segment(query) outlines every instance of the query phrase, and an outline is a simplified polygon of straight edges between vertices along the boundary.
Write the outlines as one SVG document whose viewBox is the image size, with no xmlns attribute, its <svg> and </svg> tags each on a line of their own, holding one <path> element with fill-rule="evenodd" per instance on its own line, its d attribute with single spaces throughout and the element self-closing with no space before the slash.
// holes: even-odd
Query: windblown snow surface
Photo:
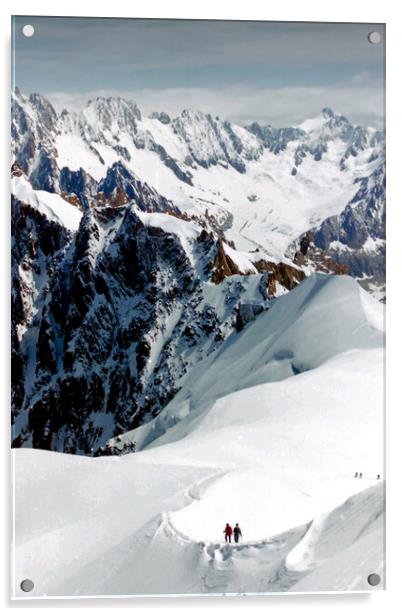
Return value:
<svg viewBox="0 0 402 616">
<path fill-rule="evenodd" d="M 65 227 L 71 231 L 77 231 L 82 215 L 79 209 L 65 200 L 56 193 L 52 193 L 42 190 L 34 190 L 28 180 L 24 176 L 12 177 L 11 193 L 18 199 L 36 209 L 42 214 L 44 214 L 48 220 L 55 222 Z"/>
<path fill-rule="evenodd" d="M 219 594 L 372 590 L 366 579 L 371 572 L 379 573 L 383 582 L 384 481 L 376 481 L 377 472 L 383 477 L 382 307 L 350 278 L 313 274 L 294 290 L 281 297 L 239 333 L 233 333 L 216 352 L 200 362 L 183 380 L 181 390 L 157 419 L 122 437 L 137 442 L 138 452 L 119 457 L 91 458 L 28 449 L 14 450 L 15 496 L 14 595 L 23 596 L 18 584 L 24 578 L 32 579 L 36 585 L 30 596 L 192 594 Z M 222 532 L 226 522 L 241 524 L 243 543 L 224 545 Z M 363 479 L 353 479 L 355 471 L 363 472 Z"/>
</svg>

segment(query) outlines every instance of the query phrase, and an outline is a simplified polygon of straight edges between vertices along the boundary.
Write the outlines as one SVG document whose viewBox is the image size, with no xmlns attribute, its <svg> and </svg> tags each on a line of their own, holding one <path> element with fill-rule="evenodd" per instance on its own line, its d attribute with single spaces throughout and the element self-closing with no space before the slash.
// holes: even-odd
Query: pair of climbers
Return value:
<svg viewBox="0 0 402 616">
<path fill-rule="evenodd" d="M 237 522 L 233 530 L 229 523 L 227 523 L 223 532 L 225 537 L 225 542 L 227 542 L 231 543 L 231 538 L 233 533 L 236 544 L 237 542 L 238 544 L 240 537 L 242 537 L 242 533 L 238 523 Z"/>
<path fill-rule="evenodd" d="M 354 478 L 358 478 L 362 479 L 363 478 L 363 474 L 361 473 L 356 472 L 354 476 Z"/>
</svg>

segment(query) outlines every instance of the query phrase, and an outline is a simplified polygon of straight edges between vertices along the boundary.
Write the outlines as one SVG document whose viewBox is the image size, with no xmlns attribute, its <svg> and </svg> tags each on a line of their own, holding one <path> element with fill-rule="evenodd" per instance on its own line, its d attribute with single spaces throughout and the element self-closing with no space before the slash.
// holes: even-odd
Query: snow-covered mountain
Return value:
<svg viewBox="0 0 402 616">
<path fill-rule="evenodd" d="M 14 595 L 21 596 L 20 579 L 35 579 L 34 596 L 140 594 L 207 594 L 373 590 L 366 579 L 372 571 L 381 575 L 384 586 L 384 483 L 375 478 L 383 473 L 382 368 L 383 306 L 348 276 L 311 275 L 290 292 L 278 298 L 238 332 L 232 332 L 221 346 L 194 365 L 184 379 L 182 388 L 157 418 L 114 441 L 118 448 L 135 439 L 139 450 L 133 455 L 93 458 L 25 449 L 15 451 L 16 525 Z M 240 523 L 243 535 L 241 544 L 223 544 L 222 530 L 227 521 Z M 357 470 L 363 473 L 362 479 L 353 478 Z"/>
<path fill-rule="evenodd" d="M 173 119 L 161 110 L 145 117 L 135 103 L 119 98 L 94 98 L 80 113 L 58 112 L 41 94 L 25 96 L 17 90 L 13 93 L 12 238 L 12 399 L 15 475 L 15 596 L 21 596 L 20 579 L 35 579 L 34 595 L 187 594 L 322 590 L 368 590 L 367 573 L 383 573 L 383 484 L 375 478 L 383 472 L 383 305 L 378 301 L 385 289 L 385 156 L 383 132 L 357 126 L 328 108 L 299 126 L 281 128 L 255 123 L 243 127 L 198 111 L 186 110 Z M 243 545 L 222 545 L 220 533 L 227 520 L 242 524 Z"/>
<path fill-rule="evenodd" d="M 95 98 L 80 113 L 58 112 L 38 93 L 27 97 L 17 90 L 13 94 L 13 274 L 13 444 L 84 453 L 95 451 L 113 436 L 137 427 L 158 414 L 182 386 L 181 379 L 198 363 L 219 347 L 225 339 L 268 307 L 270 299 L 292 289 L 310 272 L 350 273 L 376 293 L 384 284 L 385 232 L 384 133 L 355 126 L 329 109 L 298 127 L 279 129 L 254 123 L 245 128 L 196 111 L 185 110 L 175 119 L 160 111 L 145 118 L 135 104 L 120 98 Z"/>
<path fill-rule="evenodd" d="M 274 262 L 237 249 L 227 237 L 217 233 L 215 220 L 185 214 L 150 188 L 145 206 L 138 196 L 123 205 L 105 200 L 89 208 L 73 195 L 34 189 L 17 163 L 12 168 L 13 280 L 13 331 L 12 346 L 15 519 L 13 584 L 14 596 L 21 597 L 20 579 L 35 579 L 34 596 L 260 593 L 369 590 L 368 573 L 377 572 L 384 579 L 383 540 L 384 509 L 383 470 L 382 432 L 383 306 L 349 277 L 315 273 L 305 277 L 302 270 L 288 261 Z M 242 543 L 227 545 L 221 541 L 224 523 L 239 521 L 243 532 Z M 106 457 L 98 454 L 128 452 L 135 454 Z M 67 454 L 92 452 L 96 457 Z M 364 479 L 352 478 L 358 469 Z"/>
<path fill-rule="evenodd" d="M 103 445 L 111 436 L 130 429 L 157 415 L 177 391 L 179 381 L 191 366 L 218 348 L 225 338 L 267 308 L 270 296 L 277 295 L 293 287 L 304 275 L 290 265 L 272 263 L 272 277 L 267 270 L 258 272 L 246 253 L 238 252 L 220 236 L 166 206 L 164 213 L 158 212 L 159 198 L 150 193 L 148 203 L 152 212 L 144 212 L 135 197 L 129 206 L 105 205 L 82 210 L 57 194 L 33 189 L 18 166 L 14 164 L 12 209 L 13 231 L 13 380 L 14 444 L 87 454 Z"/>
<path fill-rule="evenodd" d="M 282 260 L 292 242 L 327 219 L 341 215 L 348 205 L 353 209 L 361 201 L 362 215 L 357 216 L 354 225 L 366 226 L 371 214 L 367 210 L 371 192 L 362 195 L 363 186 L 384 167 L 385 132 L 353 125 L 344 117 L 326 108 L 315 118 L 307 120 L 297 127 L 277 128 L 256 123 L 243 127 L 198 111 L 185 110 L 175 119 L 159 111 L 146 118 L 134 103 L 120 98 L 95 98 L 79 113 L 62 112 L 58 114 L 45 98 L 37 94 L 27 97 L 17 90 L 13 93 L 13 154 L 35 189 L 46 190 L 79 199 L 82 206 L 112 202 L 121 205 L 154 191 L 187 215 L 204 218 L 206 214 L 241 251 L 258 251 L 262 258 Z M 360 268 L 352 266 L 353 256 L 348 260 L 353 276 L 371 278 L 373 285 L 383 285 L 385 272 L 383 248 L 377 241 L 385 235 L 383 217 L 379 216 L 379 228 L 370 230 L 369 242 L 371 249 L 360 262 Z M 352 251 L 358 250 L 352 232 L 343 236 L 342 244 Z M 379 182 L 376 200 L 385 201 L 384 184 Z M 331 249 L 330 253 L 335 262 L 346 262 L 342 254 Z"/>
<path fill-rule="evenodd" d="M 345 267 L 344 271 L 355 277 L 363 287 L 376 295 L 380 300 L 385 298 L 385 165 L 380 163 L 368 177 L 361 178 L 357 182 L 359 189 L 341 213 L 327 218 L 318 226 L 305 233 L 288 249 L 288 256 L 294 255 L 294 261 L 303 267 L 307 265 L 316 270 L 328 271 L 328 263 Z"/>
<path fill-rule="evenodd" d="M 381 421 L 381 380 L 376 371 L 381 362 L 383 339 L 383 316 L 381 304 L 364 292 L 352 278 L 345 276 L 329 276 L 322 274 L 312 274 L 289 293 L 271 302 L 270 307 L 239 332 L 232 333 L 222 344 L 219 349 L 194 366 L 182 380 L 182 388 L 158 417 L 125 436 L 129 441 L 135 440 L 140 448 L 173 442 L 184 437 L 189 447 L 188 456 L 197 460 L 197 446 L 191 442 L 191 432 L 195 429 L 197 439 L 205 426 L 211 426 L 219 453 L 211 453 L 211 457 L 228 454 L 218 446 L 220 428 L 229 427 L 233 423 L 237 432 L 240 423 L 244 422 L 247 433 L 251 433 L 251 422 L 256 421 L 256 439 L 261 438 L 260 446 L 267 451 L 276 450 L 275 421 L 268 418 L 280 411 L 282 425 L 289 424 L 291 432 L 298 433 L 297 421 L 304 422 L 317 405 L 319 423 L 322 406 L 316 391 L 325 391 L 326 406 L 332 409 L 342 406 L 343 412 L 352 416 L 344 423 L 359 421 L 356 400 L 357 395 L 360 407 Z M 369 389 L 359 378 L 360 361 L 367 364 L 367 377 L 371 358 L 373 362 L 372 385 Z M 299 415 L 286 418 L 282 398 L 295 403 Z M 339 420 L 339 442 L 333 451 L 335 456 L 341 455 L 343 431 Z M 363 439 L 360 445 L 364 450 L 371 438 L 374 443 L 378 435 L 374 434 Z M 343 366 L 350 365 L 343 375 L 337 371 L 338 360 Z M 268 433 L 259 430 L 261 417 L 266 421 Z M 305 387 L 302 401 L 297 402 L 303 382 Z M 374 396 L 369 405 L 367 395 Z M 354 455 L 360 455 L 356 444 Z M 356 374 L 351 365 L 356 361 Z M 293 399 L 293 386 L 297 392 Z M 330 375 L 334 367 L 334 379 Z"/>
</svg>

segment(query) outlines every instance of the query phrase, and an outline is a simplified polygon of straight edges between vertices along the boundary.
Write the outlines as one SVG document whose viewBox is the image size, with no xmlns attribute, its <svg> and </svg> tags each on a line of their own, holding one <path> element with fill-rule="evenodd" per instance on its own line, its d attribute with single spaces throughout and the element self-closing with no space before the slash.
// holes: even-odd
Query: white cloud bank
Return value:
<svg viewBox="0 0 402 616">
<path fill-rule="evenodd" d="M 243 86 L 229 86 L 218 89 L 196 88 L 143 89 L 132 91 L 101 90 L 76 94 L 72 93 L 52 92 L 45 94 L 58 110 L 64 108 L 77 111 L 84 107 L 88 100 L 97 96 L 113 96 L 118 95 L 136 102 L 145 116 L 154 111 L 164 111 L 175 117 L 185 108 L 197 109 L 234 122 L 245 124 L 255 120 L 279 126 L 297 125 L 307 118 L 316 116 L 322 108 L 327 106 L 349 118 L 353 122 L 382 129 L 384 118 L 384 102 L 381 87 L 363 83 L 360 74 L 357 79 L 347 84 L 339 84 L 329 87 L 314 86 L 304 87 L 265 88 L 259 89 Z"/>
</svg>

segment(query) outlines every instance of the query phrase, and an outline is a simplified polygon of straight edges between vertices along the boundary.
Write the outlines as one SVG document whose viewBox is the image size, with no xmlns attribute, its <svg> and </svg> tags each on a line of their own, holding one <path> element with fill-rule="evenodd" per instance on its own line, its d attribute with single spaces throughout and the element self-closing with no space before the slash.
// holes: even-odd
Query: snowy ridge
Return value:
<svg viewBox="0 0 402 616">
<path fill-rule="evenodd" d="M 114 164 L 125 165 L 128 173 L 160 194 L 183 212 L 203 218 L 206 209 L 240 251 L 260 250 L 261 255 L 281 260 L 291 242 L 329 217 L 339 215 L 358 190 L 355 182 L 366 177 L 380 163 L 384 152 L 384 132 L 353 125 L 344 117 L 327 108 L 316 118 L 296 127 L 276 128 L 255 123 L 247 127 L 241 127 L 195 110 L 185 110 L 176 118 L 171 119 L 165 114 L 153 114 L 151 118 L 144 117 L 135 103 L 119 98 L 96 98 L 80 114 L 56 113 L 48 101 L 39 95 L 26 96 L 17 90 L 14 95 L 13 135 L 14 155 L 35 188 L 76 194 L 83 203 L 97 202 L 100 185 Z M 122 186 L 130 191 L 130 179 Z"/>
<path fill-rule="evenodd" d="M 222 422 L 225 416 L 223 407 L 228 409 L 227 422 L 235 421 L 235 409 L 239 400 L 239 417 L 243 417 L 241 407 L 251 395 L 263 400 L 257 391 L 251 393 L 248 388 L 261 385 L 264 392 L 265 383 L 284 380 L 284 387 L 276 387 L 279 407 L 281 392 L 286 391 L 289 398 L 291 389 L 295 385 L 294 374 L 310 383 L 319 377 L 312 370 L 321 367 L 326 374 L 329 359 L 333 358 L 336 366 L 336 356 L 345 353 L 344 358 L 354 374 L 354 356 L 364 358 L 368 349 L 373 349 L 371 356 L 381 361 L 380 349 L 383 342 L 383 309 L 350 278 L 313 274 L 289 294 L 275 300 L 271 308 L 251 323 L 239 334 L 233 333 L 216 352 L 194 367 L 183 380 L 181 390 L 158 418 L 129 435 L 140 443 L 148 443 L 156 436 L 162 439 L 156 442 L 166 442 L 186 434 L 192 425 L 197 426 L 206 408 L 208 414 L 216 413 L 216 421 Z M 376 372 L 374 359 L 373 414 L 381 405 Z M 172 429 L 166 437 L 160 436 L 164 425 L 171 426 L 175 417 L 182 417 L 185 407 L 189 416 Z M 365 396 L 366 388 L 362 381 L 361 390 L 356 386 L 357 394 Z M 353 389 L 353 379 L 343 387 Z M 229 394 L 227 401 L 222 397 Z M 366 397 L 360 403 L 366 404 Z M 362 349 L 360 356 L 357 349 Z"/>
<path fill-rule="evenodd" d="M 182 387 L 156 419 L 120 437 L 138 445 L 137 453 L 119 457 L 89 458 L 24 449 L 15 452 L 17 494 L 16 595 L 20 595 L 19 579 L 40 573 L 35 596 L 106 594 L 185 594 L 333 590 L 369 590 L 366 571 L 383 571 L 382 536 L 383 486 L 375 477 L 382 473 L 382 307 L 350 278 L 313 275 L 257 316 L 189 371 Z M 243 544 L 227 545 L 221 542 L 224 522 L 241 523 Z M 353 479 L 356 469 L 363 473 L 363 479 Z"/>
<path fill-rule="evenodd" d="M 32 483 L 21 482 L 20 488 L 25 500 L 31 495 L 32 503 L 41 503 L 33 519 L 20 516 L 19 521 L 21 530 L 16 547 L 16 581 L 36 571 L 39 580 L 33 592 L 35 596 L 186 594 L 223 594 L 316 591 L 371 590 L 366 579 L 366 571 L 377 571 L 383 575 L 383 556 L 381 552 L 381 519 L 383 488 L 381 484 L 357 494 L 327 514 L 338 519 L 312 542 L 310 530 L 315 524 L 308 523 L 262 541 L 228 545 L 217 542 L 193 541 L 176 530 L 167 514 L 153 515 L 158 506 L 177 506 L 184 498 L 182 488 L 192 482 L 185 468 L 177 467 L 161 480 L 162 467 L 142 466 L 142 480 L 133 480 L 140 470 L 137 462 L 133 475 L 134 457 L 123 466 L 106 459 L 103 469 L 86 469 L 89 460 L 78 459 L 79 466 L 74 465 L 71 457 L 41 452 L 17 451 L 16 456 L 16 469 L 21 478 L 29 464 L 38 471 L 35 475 L 28 473 Z M 339 538 L 334 550 L 309 570 L 296 570 L 290 564 L 294 554 L 301 551 L 310 558 L 310 552 L 305 548 L 307 536 L 311 555 L 327 549 L 328 540 Z M 54 484 L 62 479 L 74 482 L 78 474 L 91 480 L 85 480 L 79 498 L 80 508 L 75 508 L 68 491 L 63 491 L 63 499 L 48 501 L 54 493 Z M 141 508 L 130 506 L 130 498 L 141 497 Z M 58 512 L 68 524 L 57 526 Z M 131 493 L 128 498 L 125 480 L 130 478 Z M 48 474 L 49 456 L 53 457 L 52 472 Z M 344 528 L 353 524 L 352 532 L 345 536 Z M 15 597 L 23 593 L 16 582 Z M 377 523 L 365 524 L 366 520 L 377 517 Z M 98 506 L 94 511 L 92 500 L 96 495 Z M 105 467 L 109 483 L 105 491 Z M 120 501 L 117 513 L 115 506 L 116 497 Z M 68 548 L 75 545 L 74 555 Z M 47 475 L 47 488 L 42 482 Z M 365 568 L 361 568 L 363 554 Z M 127 507 L 130 511 L 130 517 L 125 512 Z M 60 549 L 55 551 L 56 542 Z"/>
<path fill-rule="evenodd" d="M 31 185 L 24 176 L 17 177 L 12 177 L 12 184 L 11 191 L 14 196 L 23 203 L 29 204 L 47 217 L 51 221 L 55 222 L 65 227 L 71 231 L 77 231 L 82 217 L 82 212 L 75 206 L 63 199 L 57 194 L 47 192 L 42 190 L 36 191 L 32 189 Z"/>
</svg>

